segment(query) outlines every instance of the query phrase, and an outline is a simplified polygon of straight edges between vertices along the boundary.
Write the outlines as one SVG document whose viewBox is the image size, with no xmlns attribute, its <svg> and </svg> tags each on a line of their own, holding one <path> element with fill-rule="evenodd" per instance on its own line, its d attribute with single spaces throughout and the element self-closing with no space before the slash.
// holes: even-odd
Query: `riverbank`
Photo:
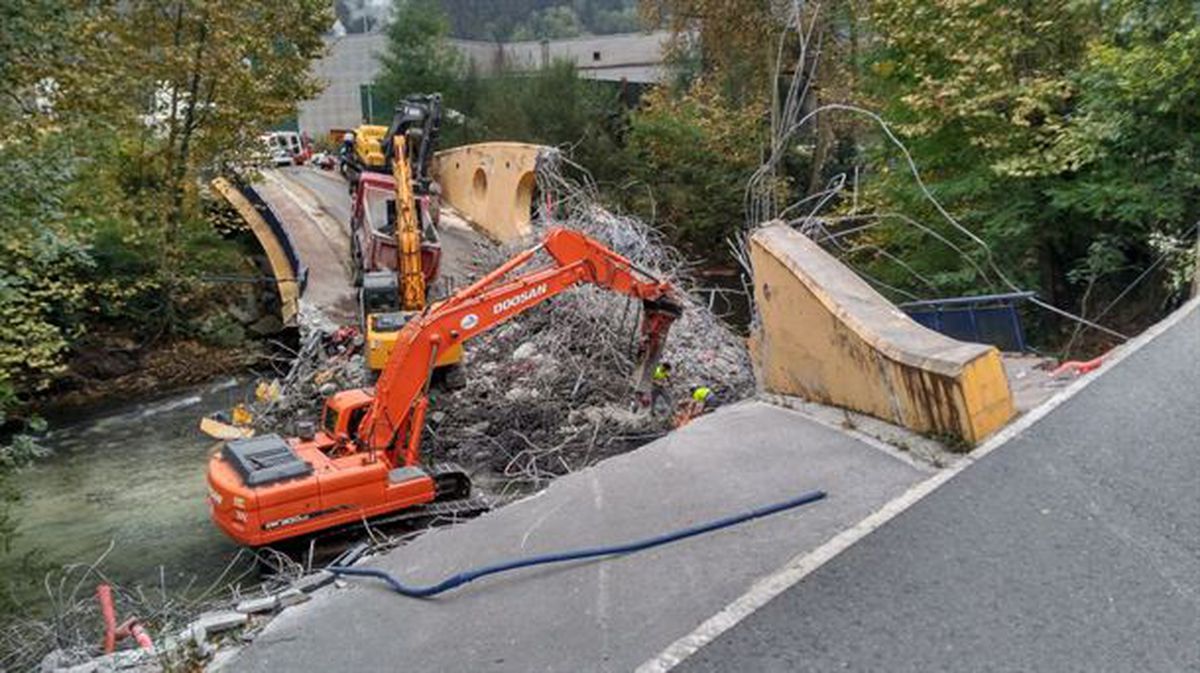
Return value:
<svg viewBox="0 0 1200 673">
<path fill-rule="evenodd" d="M 243 373 L 262 363 L 267 355 L 267 348 L 259 341 L 246 341 L 234 347 L 215 346 L 195 339 L 175 339 L 144 349 L 86 353 L 70 362 L 63 386 L 30 403 L 30 410 L 49 419 L 74 419 L 102 409 L 116 401 L 124 405 L 141 399 L 150 400 L 210 381 Z"/>
</svg>

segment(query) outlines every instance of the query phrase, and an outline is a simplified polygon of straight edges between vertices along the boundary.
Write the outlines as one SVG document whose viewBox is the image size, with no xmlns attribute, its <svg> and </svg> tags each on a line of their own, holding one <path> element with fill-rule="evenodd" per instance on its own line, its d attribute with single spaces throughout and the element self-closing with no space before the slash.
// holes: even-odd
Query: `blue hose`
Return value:
<svg viewBox="0 0 1200 673">
<path fill-rule="evenodd" d="M 388 573 L 380 569 L 339 566 L 331 566 L 326 569 L 337 575 L 369 577 L 377 578 L 387 583 L 396 592 L 405 596 L 416 598 L 432 597 L 482 577 L 527 567 L 581 560 L 598 557 L 628 554 L 710 532 L 805 505 L 823 499 L 827 494 L 823 491 L 813 491 L 791 499 L 738 514 L 653 537 L 620 545 L 582 549 L 534 556 L 490 565 L 456 574 L 436 584 L 417 587 L 407 586 Z"/>
</svg>

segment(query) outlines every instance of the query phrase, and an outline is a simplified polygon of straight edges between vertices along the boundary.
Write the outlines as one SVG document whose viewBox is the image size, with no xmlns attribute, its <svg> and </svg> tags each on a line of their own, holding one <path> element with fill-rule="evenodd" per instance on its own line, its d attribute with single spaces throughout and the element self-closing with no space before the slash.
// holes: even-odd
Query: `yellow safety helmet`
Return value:
<svg viewBox="0 0 1200 673">
<path fill-rule="evenodd" d="M 705 402 L 713 392 L 709 387 L 701 386 L 693 390 L 692 399 L 698 402 Z"/>
</svg>

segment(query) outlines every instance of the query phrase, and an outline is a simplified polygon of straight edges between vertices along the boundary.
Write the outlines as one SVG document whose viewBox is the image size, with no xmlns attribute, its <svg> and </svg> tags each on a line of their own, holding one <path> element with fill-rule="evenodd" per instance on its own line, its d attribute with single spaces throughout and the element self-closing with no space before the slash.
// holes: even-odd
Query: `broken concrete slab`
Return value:
<svg viewBox="0 0 1200 673">
<path fill-rule="evenodd" d="M 272 611 L 279 607 L 280 602 L 278 596 L 273 595 L 248 599 L 239 602 L 235 609 L 237 612 L 245 614 L 255 614 Z"/>
<path fill-rule="evenodd" d="M 864 412 L 917 431 L 956 436 L 967 444 L 976 444 L 1009 421 L 1014 414 L 1012 398 L 999 353 L 994 347 L 957 341 L 919 325 L 833 256 L 792 227 L 780 222 L 760 227 L 751 239 L 755 303 L 761 317 L 751 341 L 758 376 L 765 390 Z"/>
<path fill-rule="evenodd" d="M 193 628 L 203 630 L 205 636 L 243 626 L 248 620 L 248 615 L 234 610 L 218 611 L 203 614 L 193 622 Z"/>
<path fill-rule="evenodd" d="M 335 577 L 332 573 L 323 570 L 316 573 L 310 574 L 303 577 L 293 583 L 292 587 L 306 593 L 310 593 L 333 582 Z"/>
<path fill-rule="evenodd" d="M 299 589 L 295 588 L 291 588 L 276 595 L 277 600 L 280 607 L 285 608 L 293 606 L 310 600 L 310 596 Z"/>
</svg>

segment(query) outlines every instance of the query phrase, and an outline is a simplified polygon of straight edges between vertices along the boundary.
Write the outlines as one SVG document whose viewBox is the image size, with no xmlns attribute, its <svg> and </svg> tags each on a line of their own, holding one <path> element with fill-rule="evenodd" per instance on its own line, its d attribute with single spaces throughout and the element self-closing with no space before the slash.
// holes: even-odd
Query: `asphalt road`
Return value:
<svg viewBox="0 0 1200 673">
<path fill-rule="evenodd" d="M 1172 328 L 1123 361 L 1050 414 L 778 597 L 681 664 L 679 671 L 1200 671 L 1200 311 L 1193 311 Z"/>
<path fill-rule="evenodd" d="M 320 308 L 331 318 L 342 323 L 355 322 L 357 300 L 351 277 L 348 225 L 330 212 L 323 199 L 318 201 L 311 193 L 295 183 L 293 170 L 284 169 L 263 172 L 263 180 L 254 185 L 260 195 L 272 208 L 289 236 L 309 274 L 302 301 Z"/>
<path fill-rule="evenodd" d="M 444 209 L 441 215 L 441 225 L 438 231 L 443 253 L 440 275 L 441 283 L 433 289 L 435 298 L 447 295 L 454 288 L 461 287 L 482 274 L 476 263 L 476 247 L 492 245 L 452 211 Z M 322 210 L 345 229 L 348 237 L 351 203 L 345 182 L 335 172 L 321 172 L 312 168 L 288 168 L 281 171 L 288 179 L 306 189 L 319 203 Z"/>
</svg>

